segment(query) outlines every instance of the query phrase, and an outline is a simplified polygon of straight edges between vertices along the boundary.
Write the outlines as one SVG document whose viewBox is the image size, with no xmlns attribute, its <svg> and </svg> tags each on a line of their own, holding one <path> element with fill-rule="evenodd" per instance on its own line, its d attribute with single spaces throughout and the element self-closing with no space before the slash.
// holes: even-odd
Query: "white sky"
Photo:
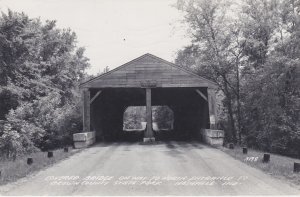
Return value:
<svg viewBox="0 0 300 197">
<path fill-rule="evenodd" d="M 169 61 L 173 61 L 176 56 L 176 51 L 189 43 L 189 39 L 184 36 L 185 28 L 178 22 L 183 18 L 175 8 L 171 6 L 177 0 L 0 0 L 0 10 L 6 12 L 8 7 L 14 11 L 23 11 L 31 17 L 39 17 L 43 20 L 57 20 L 58 27 L 63 28 L 70 28 L 77 34 L 78 40 L 78 46 L 84 46 L 86 49 L 86 56 L 90 59 L 91 67 L 88 71 L 89 74 L 96 74 L 101 71 L 107 66 L 112 69 L 146 53 L 151 53 Z"/>
</svg>

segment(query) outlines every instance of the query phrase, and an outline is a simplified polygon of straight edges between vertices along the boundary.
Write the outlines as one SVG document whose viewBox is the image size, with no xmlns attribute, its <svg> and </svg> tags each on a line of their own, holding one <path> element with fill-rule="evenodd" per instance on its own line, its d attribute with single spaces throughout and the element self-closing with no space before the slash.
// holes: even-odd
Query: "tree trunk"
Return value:
<svg viewBox="0 0 300 197">
<path fill-rule="evenodd" d="M 240 107 L 241 109 L 240 100 L 240 87 L 239 70 L 239 63 L 238 65 L 239 60 L 237 58 L 236 65 L 236 71 L 237 85 L 236 83 L 237 89 L 236 93 L 237 95 L 236 94 L 237 102 L 237 118 L 238 134 L 238 142 L 240 146 L 241 144 L 241 133 L 242 135 L 241 130 L 241 111 Z"/>
<path fill-rule="evenodd" d="M 225 91 L 226 92 L 224 92 L 227 98 L 226 106 L 228 111 L 229 119 L 230 123 L 230 127 L 232 134 L 232 139 L 235 144 L 237 141 L 237 135 L 235 127 L 235 123 L 233 115 L 232 102 L 232 100 L 230 92 L 228 91 L 228 87 L 226 82 L 224 85 Z"/>
</svg>

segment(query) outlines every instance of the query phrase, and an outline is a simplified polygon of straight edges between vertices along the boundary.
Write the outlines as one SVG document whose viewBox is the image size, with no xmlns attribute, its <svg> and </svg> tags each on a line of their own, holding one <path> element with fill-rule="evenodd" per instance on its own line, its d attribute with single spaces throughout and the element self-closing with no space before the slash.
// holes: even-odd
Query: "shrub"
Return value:
<svg viewBox="0 0 300 197">
<path fill-rule="evenodd" d="M 23 155 L 21 154 L 32 152 L 36 150 L 32 142 L 26 134 L 27 133 L 22 132 L 18 132 L 18 131 L 14 129 L 10 123 L 5 123 L 3 127 L 2 136 L 1 134 L 0 141 L 0 145 L 1 155 L 6 157 L 7 158 L 11 158 L 15 159 L 18 155 Z"/>
<path fill-rule="evenodd" d="M 5 153 L 8 158 L 31 152 L 37 149 L 45 150 L 57 148 L 64 146 L 64 145 L 72 143 L 72 134 L 80 132 L 82 129 L 81 109 L 79 99 L 74 99 L 76 102 L 61 105 L 61 98 L 60 94 L 54 92 L 46 96 L 32 102 L 26 102 L 22 104 L 14 110 L 10 110 L 9 114 L 6 116 L 7 120 L 4 126 L 3 132 L 0 135 L 1 140 L 5 142 L 0 148 L 3 153 Z"/>
</svg>

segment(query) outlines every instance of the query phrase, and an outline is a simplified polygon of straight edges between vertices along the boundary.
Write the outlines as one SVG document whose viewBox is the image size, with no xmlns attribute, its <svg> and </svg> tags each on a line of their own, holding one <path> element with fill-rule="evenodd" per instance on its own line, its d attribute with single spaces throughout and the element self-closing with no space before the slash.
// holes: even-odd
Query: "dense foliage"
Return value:
<svg viewBox="0 0 300 197">
<path fill-rule="evenodd" d="M 237 2 L 213 0 L 178 0 L 176 7 L 186 15 L 183 22 L 189 26 L 189 33 L 192 39 L 191 44 L 178 52 L 176 63 L 193 69 L 200 74 L 216 82 L 224 95 L 223 103 L 225 114 L 222 121 L 222 128 L 226 130 L 226 140 L 236 142 L 268 151 L 300 157 L 300 84 L 300 0 L 245 0 Z"/>
<path fill-rule="evenodd" d="M 1 123 L 0 138 L 0 151 L 8 157 L 15 157 L 18 155 L 38 149 L 48 149 L 64 145 L 70 142 L 70 134 L 81 130 L 81 126 L 80 99 L 78 88 L 79 83 L 85 75 L 84 71 L 89 65 L 88 60 L 84 55 L 84 49 L 76 47 L 76 34 L 69 29 L 60 29 L 56 27 L 55 21 L 47 21 L 43 24 L 38 18 L 30 18 L 23 13 L 17 13 L 10 10 L 6 13 L 2 13 L 0 20 L 0 116 Z"/>
<path fill-rule="evenodd" d="M 141 121 L 142 122 L 146 122 L 146 107 L 144 106 L 130 106 L 125 110 L 123 120 L 124 120 L 123 127 L 127 129 L 142 129 Z M 173 111 L 167 106 L 153 106 L 152 109 L 152 119 L 154 123 L 156 123 L 158 128 L 161 129 L 171 129 L 174 119 Z"/>
</svg>

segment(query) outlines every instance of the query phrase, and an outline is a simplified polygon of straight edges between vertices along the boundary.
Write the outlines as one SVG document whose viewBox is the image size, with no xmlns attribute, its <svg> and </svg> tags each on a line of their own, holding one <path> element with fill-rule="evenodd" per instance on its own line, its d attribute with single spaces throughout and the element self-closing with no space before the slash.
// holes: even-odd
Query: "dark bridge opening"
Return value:
<svg viewBox="0 0 300 197">
<path fill-rule="evenodd" d="M 146 96 L 145 89 L 141 88 L 119 88 L 117 89 L 101 89 L 101 95 L 91 105 L 91 130 L 96 131 L 96 139 L 108 141 L 142 141 L 146 131 L 147 122 L 146 111 Z M 194 88 L 154 88 L 151 95 L 152 105 L 152 129 L 155 140 L 192 140 L 199 139 L 199 133 L 201 128 L 206 128 L 208 121 L 208 103 L 196 92 Z M 96 95 L 99 89 L 95 89 L 91 91 L 92 95 Z M 200 88 L 204 95 L 206 90 Z"/>
</svg>

